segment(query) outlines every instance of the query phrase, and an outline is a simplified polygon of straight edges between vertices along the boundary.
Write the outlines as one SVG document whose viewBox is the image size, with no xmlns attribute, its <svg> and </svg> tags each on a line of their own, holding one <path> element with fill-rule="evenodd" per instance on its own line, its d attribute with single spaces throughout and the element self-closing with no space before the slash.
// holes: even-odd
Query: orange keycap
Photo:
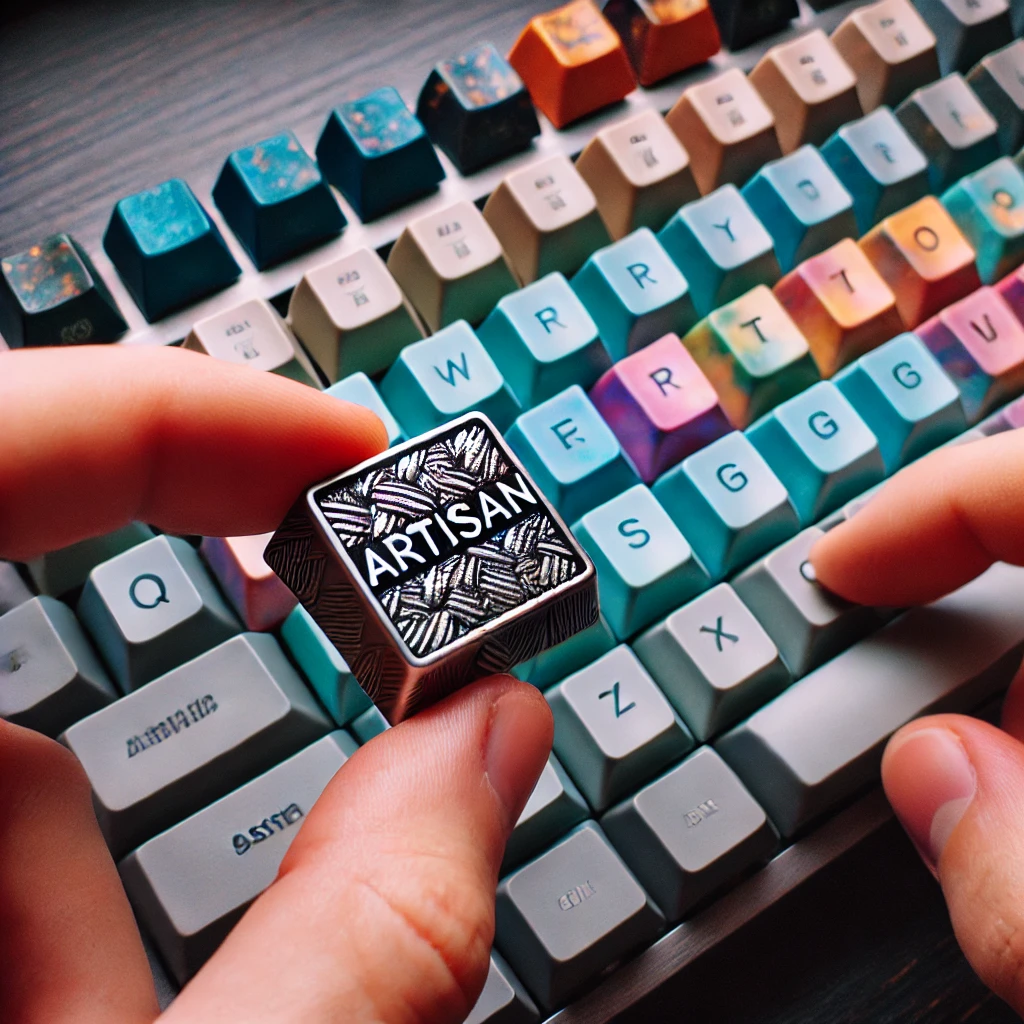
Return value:
<svg viewBox="0 0 1024 1024">
<path fill-rule="evenodd" d="M 574 0 L 569 4 L 532 19 L 522 33 L 509 54 L 509 62 L 526 85 L 535 104 L 556 127 L 560 128 L 585 115 L 621 100 L 635 88 L 636 80 L 621 39 L 591 0 Z"/>
<path fill-rule="evenodd" d="M 912 329 L 946 306 L 970 293 L 981 285 L 975 262 L 975 253 L 940 202 L 933 196 L 927 196 L 886 218 L 859 241 L 859 245 L 895 294 L 899 312 L 907 328 Z"/>
<path fill-rule="evenodd" d="M 804 261 L 775 285 L 773 291 L 807 339 L 822 376 L 827 377 L 865 353 L 902 332 L 904 327 L 897 308 L 895 295 L 854 241 L 847 237 L 824 251 Z"/>
</svg>

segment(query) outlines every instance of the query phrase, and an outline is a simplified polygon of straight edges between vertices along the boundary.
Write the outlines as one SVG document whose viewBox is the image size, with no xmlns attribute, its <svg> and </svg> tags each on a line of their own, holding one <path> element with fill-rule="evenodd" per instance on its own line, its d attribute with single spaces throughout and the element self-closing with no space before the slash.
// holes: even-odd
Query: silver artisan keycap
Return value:
<svg viewBox="0 0 1024 1024">
<path fill-rule="evenodd" d="M 670 922 L 678 921 L 702 900 L 772 854 L 777 844 L 777 835 L 764 812 L 731 770 L 710 747 L 703 747 L 680 765 L 645 787 L 640 792 L 605 814 L 601 821 L 604 832 Z"/>
<path fill-rule="evenodd" d="M 97 819 L 115 857 L 258 774 L 327 732 L 330 724 L 271 635 L 248 633 L 233 638 L 71 727 L 61 738 L 80 760 L 90 779 Z"/>
<path fill-rule="evenodd" d="M 4 614 L 21 604 L 30 600 L 34 596 L 21 577 L 16 566 L 8 562 L 0 561 L 0 615 Z"/>
<path fill-rule="evenodd" d="M 664 920 L 594 822 L 586 822 L 554 847 L 504 879 L 498 887 L 496 911 L 496 943 L 520 979 L 543 1008 L 550 1010 L 568 1001 L 593 978 L 656 937 Z"/>
<path fill-rule="evenodd" d="M 284 762 L 139 847 L 119 865 L 122 880 L 139 919 L 155 941 L 168 968 L 180 984 L 184 984 L 212 954 L 251 902 L 274 881 L 284 856 L 317 798 L 357 746 L 347 734 L 338 730 L 318 740 Z"/>
<path fill-rule="evenodd" d="M 486 981 L 477 1002 L 466 1018 L 464 1024 L 533 1024 L 539 1017 L 537 1008 L 504 960 L 496 952 L 492 952 Z"/>
<path fill-rule="evenodd" d="M 716 748 L 764 808 L 786 838 L 876 777 L 882 750 L 890 734 L 911 719 L 929 713 L 972 710 L 1008 684 L 1019 666 L 1024 639 L 1024 569 L 998 564 L 954 593 L 926 607 L 912 609 L 874 635 L 864 639 L 800 681 L 717 741 Z"/>
</svg>

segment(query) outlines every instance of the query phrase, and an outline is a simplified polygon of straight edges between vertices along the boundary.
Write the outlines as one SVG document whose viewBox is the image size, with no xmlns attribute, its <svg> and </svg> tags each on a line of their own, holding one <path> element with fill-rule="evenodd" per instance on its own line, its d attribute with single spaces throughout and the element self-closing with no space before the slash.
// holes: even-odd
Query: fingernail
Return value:
<svg viewBox="0 0 1024 1024">
<path fill-rule="evenodd" d="M 514 691 L 501 696 L 491 709 L 491 720 L 486 742 L 485 768 L 491 785 L 506 809 L 510 828 L 518 818 L 535 785 L 538 772 L 537 732 L 538 718 L 537 706 L 528 698 Z"/>
</svg>

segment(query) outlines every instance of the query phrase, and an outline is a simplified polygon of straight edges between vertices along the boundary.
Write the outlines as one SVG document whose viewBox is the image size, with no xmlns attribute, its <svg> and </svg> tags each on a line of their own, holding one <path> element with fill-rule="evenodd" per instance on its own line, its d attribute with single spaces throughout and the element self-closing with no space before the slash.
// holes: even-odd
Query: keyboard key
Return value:
<svg viewBox="0 0 1024 1024">
<path fill-rule="evenodd" d="M 1003 153 L 1014 154 L 1024 145 L 1024 40 L 1019 39 L 999 50 L 984 57 L 967 76 L 968 83 L 981 102 L 997 120 L 1000 143 Z"/>
<path fill-rule="evenodd" d="M 791 19 L 797 18 L 799 14 L 796 0 L 709 0 L 726 46 L 732 51 L 743 49 L 758 40 L 787 28 Z"/>
<path fill-rule="evenodd" d="M 264 561 L 263 554 L 272 534 L 228 538 L 203 538 L 199 551 L 247 630 L 270 631 L 279 627 L 295 606 L 296 598 Z"/>
<path fill-rule="evenodd" d="M 70 609 L 51 597 L 43 596 L 29 599 L 0 616 L 0 718 L 54 737 L 73 723 L 105 706 L 117 697 L 114 687 Z"/>
<path fill-rule="evenodd" d="M 32 599 L 33 594 L 22 578 L 16 566 L 12 563 L 0 560 L 0 616 L 16 607 Z"/>
<path fill-rule="evenodd" d="M 434 143 L 442 149 L 462 174 L 468 175 L 527 148 L 540 132 L 540 127 L 529 96 L 521 79 L 491 43 L 484 43 L 435 65 L 421 91 L 416 114 Z"/>
<path fill-rule="evenodd" d="M 56 234 L 22 252 L 3 257 L 0 261 L 0 329 L 10 348 L 113 341 L 126 331 L 127 326 L 113 298 L 85 252 L 69 234 Z"/>
<path fill-rule="evenodd" d="M 500 298 L 515 289 L 516 284 L 497 237 L 473 203 L 464 200 L 410 222 L 396 241 L 388 257 L 387 266 L 396 281 L 432 332 L 463 318 L 475 325 L 483 320 Z"/>
<path fill-rule="evenodd" d="M 84 584 L 90 572 L 98 565 L 154 537 L 154 532 L 150 527 L 138 522 L 133 522 L 101 537 L 88 538 L 34 559 L 27 564 L 28 572 L 37 591 L 55 597 L 62 597 Z"/>
<path fill-rule="evenodd" d="M 374 704 L 356 717 L 350 724 L 350 728 L 360 744 L 366 744 L 391 726 L 380 711 Z"/>
<path fill-rule="evenodd" d="M 77 608 L 79 617 L 90 633 L 111 672 L 123 691 L 131 691 L 238 633 L 240 625 L 220 595 L 192 547 L 180 538 L 159 536 L 134 547 L 97 566 L 90 573 Z"/>
<path fill-rule="evenodd" d="M 562 128 L 581 117 L 624 99 L 635 87 L 636 81 L 622 42 L 591 0 L 575 0 L 530 20 L 509 53 L 509 62 L 525 83 L 535 104 L 556 128 Z"/>
<path fill-rule="evenodd" d="M 966 73 L 974 64 L 987 54 L 1013 41 L 1013 32 L 1007 0 L 915 0 L 918 9 L 937 37 L 940 63 L 943 74 L 957 71 Z"/>
<path fill-rule="evenodd" d="M 465 1024 L 534 1024 L 539 1015 L 535 1005 L 500 956 L 492 951 L 488 973 L 482 992 L 466 1019 Z"/>
<path fill-rule="evenodd" d="M 519 678 L 543 689 L 586 666 L 614 648 L 618 643 L 603 615 L 593 625 L 541 653 L 534 658 L 515 667 L 514 674 Z"/>
<path fill-rule="evenodd" d="M 324 177 L 344 195 L 362 220 L 369 221 L 434 190 L 446 175 L 421 122 L 411 114 L 396 89 L 387 86 L 335 108 L 329 116 L 316 147 L 316 156 Z"/>
<path fill-rule="evenodd" d="M 275 880 L 281 863 L 302 822 L 330 780 L 356 748 L 350 737 L 340 730 L 323 737 L 279 765 L 139 847 L 119 865 L 122 880 L 143 925 L 156 944 L 165 963 L 180 985 L 185 983 L 213 953 L 252 901 Z"/>
<path fill-rule="evenodd" d="M 325 393 L 334 397 L 363 406 L 371 411 L 380 418 L 387 432 L 389 446 L 393 446 L 405 440 L 405 434 L 391 412 L 384 403 L 375 385 L 365 373 L 359 372 L 350 375 L 327 388 Z"/>
<path fill-rule="evenodd" d="M 1024 266 L 1013 271 L 995 285 L 995 289 L 1007 303 L 1019 321 L 1024 322 Z"/>
<path fill-rule="evenodd" d="M 226 247 L 221 235 L 187 184 L 179 179 L 171 179 L 149 190 L 132 195 L 117 203 L 103 237 L 103 246 L 126 287 L 148 321 L 152 322 L 172 311 L 231 284 L 240 275 L 240 268 Z"/>
</svg>

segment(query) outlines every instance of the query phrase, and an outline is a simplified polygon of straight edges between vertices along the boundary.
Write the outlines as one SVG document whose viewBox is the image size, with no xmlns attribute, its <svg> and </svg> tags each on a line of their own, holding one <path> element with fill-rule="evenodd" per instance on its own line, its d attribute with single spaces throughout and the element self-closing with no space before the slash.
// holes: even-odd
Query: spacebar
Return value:
<svg viewBox="0 0 1024 1024">
<path fill-rule="evenodd" d="M 897 728 L 921 714 L 948 711 L 970 711 L 1008 685 L 1018 667 L 1024 645 L 1024 569 L 998 563 L 977 579 L 931 605 L 913 609 L 802 679 L 724 736 L 714 746 L 759 801 L 781 833 L 787 838 L 877 777 L 884 742 Z"/>
</svg>

